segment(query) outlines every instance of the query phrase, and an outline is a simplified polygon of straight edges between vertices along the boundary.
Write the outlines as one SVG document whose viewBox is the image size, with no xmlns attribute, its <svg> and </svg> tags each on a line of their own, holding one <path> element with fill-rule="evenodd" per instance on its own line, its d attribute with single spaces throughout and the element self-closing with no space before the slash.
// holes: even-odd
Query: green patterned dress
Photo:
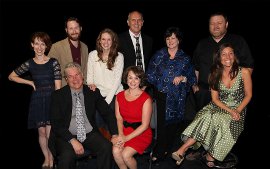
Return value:
<svg viewBox="0 0 270 169">
<path fill-rule="evenodd" d="M 203 145 L 206 150 L 216 159 L 222 162 L 224 159 L 231 150 L 233 146 L 236 142 L 240 134 L 244 128 L 244 121 L 246 112 L 246 108 L 241 112 L 241 116 L 239 121 L 233 120 L 229 112 L 225 110 L 220 108 L 212 102 L 211 102 L 198 112 L 195 118 L 191 124 L 184 130 L 182 139 L 185 141 L 188 137 L 194 138 L 197 142 L 195 146 Z M 242 73 L 240 68 L 237 77 L 236 75 L 236 80 L 232 86 L 228 89 L 220 80 L 219 87 L 219 99 L 230 108 L 237 108 L 242 101 L 245 95 L 244 88 L 244 84 L 242 78 Z"/>
</svg>

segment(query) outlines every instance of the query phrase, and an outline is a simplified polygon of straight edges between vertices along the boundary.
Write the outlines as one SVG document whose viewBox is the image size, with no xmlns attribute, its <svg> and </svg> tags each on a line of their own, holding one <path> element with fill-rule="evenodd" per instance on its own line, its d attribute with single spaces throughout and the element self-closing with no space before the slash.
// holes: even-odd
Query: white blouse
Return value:
<svg viewBox="0 0 270 169">
<path fill-rule="evenodd" d="M 98 57 L 97 52 L 98 51 L 94 50 L 89 53 L 87 69 L 87 85 L 94 84 L 100 90 L 101 94 L 105 99 L 108 104 L 110 104 L 114 96 L 124 89 L 121 83 L 122 73 L 123 73 L 124 59 L 123 54 L 119 52 L 114 64 L 114 67 L 110 71 L 107 67 L 107 63 L 102 62 Z"/>
</svg>

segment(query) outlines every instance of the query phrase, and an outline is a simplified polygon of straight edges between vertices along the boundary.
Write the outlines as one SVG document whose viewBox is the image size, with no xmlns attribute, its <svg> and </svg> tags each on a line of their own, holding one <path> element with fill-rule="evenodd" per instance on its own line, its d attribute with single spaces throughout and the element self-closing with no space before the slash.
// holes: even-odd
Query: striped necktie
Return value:
<svg viewBox="0 0 270 169">
<path fill-rule="evenodd" d="M 141 50 L 139 41 L 139 37 L 135 37 L 134 35 L 134 37 L 136 40 L 136 64 L 137 66 L 142 68 L 143 70 L 142 57 Z"/>
</svg>

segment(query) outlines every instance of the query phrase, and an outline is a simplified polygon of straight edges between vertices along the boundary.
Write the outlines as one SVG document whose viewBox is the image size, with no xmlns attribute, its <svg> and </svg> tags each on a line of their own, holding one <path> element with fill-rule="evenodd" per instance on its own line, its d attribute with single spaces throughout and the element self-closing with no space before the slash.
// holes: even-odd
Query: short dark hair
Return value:
<svg viewBox="0 0 270 169">
<path fill-rule="evenodd" d="M 137 66 L 128 66 L 130 67 L 126 68 L 123 74 L 122 79 L 123 77 L 123 82 L 127 84 L 127 80 L 128 74 L 131 70 L 141 81 L 140 82 L 139 88 L 140 86 L 140 88 L 146 85 L 146 76 L 142 68 Z"/>
<path fill-rule="evenodd" d="M 50 37 L 47 33 L 43 32 L 34 32 L 31 37 L 31 43 L 35 43 L 34 42 L 36 38 L 41 41 L 45 43 L 46 47 L 45 51 L 48 52 L 50 49 L 52 45 L 52 43 Z"/>
<path fill-rule="evenodd" d="M 167 28 L 164 34 L 164 39 L 166 42 L 166 38 L 170 37 L 171 36 L 173 35 L 171 34 L 175 34 L 175 35 L 179 41 L 182 41 L 183 39 L 183 34 L 178 27 L 170 27 L 168 28 Z"/>
<path fill-rule="evenodd" d="M 226 14 L 222 12 L 214 12 L 216 13 L 212 13 L 209 18 L 209 23 L 210 21 L 210 19 L 215 16 L 223 16 L 225 20 L 225 22 L 228 22 L 228 18 Z"/>
<path fill-rule="evenodd" d="M 78 18 L 74 17 L 70 17 L 66 19 L 68 20 L 65 21 L 65 28 L 67 28 L 67 23 L 71 21 L 74 21 L 78 23 L 81 28 L 81 24 Z"/>
</svg>

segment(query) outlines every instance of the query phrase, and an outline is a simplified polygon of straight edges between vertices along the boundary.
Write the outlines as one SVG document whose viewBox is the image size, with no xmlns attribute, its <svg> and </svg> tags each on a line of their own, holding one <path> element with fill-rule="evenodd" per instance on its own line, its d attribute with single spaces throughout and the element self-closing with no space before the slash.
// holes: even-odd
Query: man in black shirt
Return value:
<svg viewBox="0 0 270 169">
<path fill-rule="evenodd" d="M 193 92 L 188 97 L 186 102 L 185 119 L 185 125 L 192 121 L 198 111 L 201 109 L 211 101 L 211 95 L 209 86 L 208 79 L 213 61 L 213 57 L 219 48 L 220 45 L 224 43 L 231 43 L 235 50 L 234 53 L 238 58 L 240 66 L 248 68 L 252 74 L 254 65 L 254 61 L 247 43 L 243 37 L 238 35 L 232 34 L 227 33 L 228 24 L 228 20 L 226 15 L 222 13 L 215 13 L 210 16 L 209 21 L 209 28 L 210 36 L 199 41 L 193 55 L 193 62 L 198 82 L 198 86 L 193 87 Z M 186 158 L 191 160 L 199 157 L 200 153 L 204 149 L 200 149 L 199 151 L 187 154 Z"/>
<path fill-rule="evenodd" d="M 198 83 L 197 94 L 197 110 L 199 110 L 209 103 L 211 99 L 208 82 L 208 77 L 210 73 L 211 66 L 213 62 L 213 57 L 216 52 L 221 44 L 226 43 L 231 43 L 235 49 L 235 53 L 238 58 L 240 66 L 248 68 L 251 72 L 253 71 L 254 61 L 247 43 L 244 38 L 238 35 L 231 34 L 227 33 L 228 23 L 227 17 L 222 13 L 215 13 L 210 16 L 209 23 L 209 28 L 210 36 L 204 39 L 200 40 L 194 52 L 193 61 L 195 68 Z"/>
</svg>

